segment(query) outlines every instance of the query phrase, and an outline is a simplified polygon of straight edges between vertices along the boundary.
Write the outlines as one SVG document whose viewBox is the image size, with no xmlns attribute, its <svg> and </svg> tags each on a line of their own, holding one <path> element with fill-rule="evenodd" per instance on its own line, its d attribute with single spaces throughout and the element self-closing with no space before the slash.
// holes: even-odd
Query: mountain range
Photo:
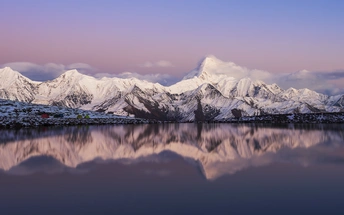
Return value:
<svg viewBox="0 0 344 215">
<path fill-rule="evenodd" d="M 344 112 L 344 95 L 329 96 L 307 89 L 298 89 L 290 88 L 285 90 L 274 84 L 269 85 L 261 81 L 248 78 L 237 78 L 224 75 L 221 71 L 231 70 L 240 73 L 244 68 L 230 62 L 224 62 L 213 56 L 208 56 L 201 61 L 198 67 L 185 76 L 182 80 L 170 86 L 163 86 L 159 84 L 132 78 L 128 79 L 116 78 L 103 78 L 99 79 L 79 73 L 76 69 L 67 71 L 55 79 L 43 82 L 33 81 L 8 67 L 0 69 L 0 98 L 38 104 L 52 105 L 118 114 L 126 116 L 128 115 L 143 118 L 183 122 L 190 121 L 203 121 L 222 120 L 235 117 L 272 114 L 327 112 Z"/>
</svg>

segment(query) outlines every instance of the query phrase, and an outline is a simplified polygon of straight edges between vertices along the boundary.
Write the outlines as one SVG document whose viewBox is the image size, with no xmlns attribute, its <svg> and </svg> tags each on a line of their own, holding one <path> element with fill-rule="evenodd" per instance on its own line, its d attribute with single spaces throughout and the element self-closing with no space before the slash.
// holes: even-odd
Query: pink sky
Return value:
<svg viewBox="0 0 344 215">
<path fill-rule="evenodd" d="M 232 61 L 239 65 L 254 69 L 266 70 L 272 73 L 290 73 L 302 70 L 330 72 L 344 69 L 344 39 L 343 16 L 344 5 L 343 1 L 296 1 L 280 2 L 267 0 L 263 2 L 251 1 L 227 1 L 215 2 L 208 0 L 171 1 L 153 0 L 142 1 L 134 0 L 126 2 L 102 0 L 98 2 L 73 0 L 73 1 L 62 0 L 57 2 L 51 2 L 15 0 L 3 0 L 0 6 L 0 26 L 2 30 L 0 42 L 0 66 L 12 62 L 27 62 L 43 65 L 49 63 L 68 65 L 75 63 L 85 63 L 96 69 L 98 73 L 118 74 L 125 72 L 135 72 L 140 74 L 157 73 L 180 77 L 196 67 L 199 60 L 206 55 L 212 54 L 225 61 Z M 162 67 L 155 63 L 161 61 L 170 62 L 169 66 Z M 141 67 L 148 62 L 152 63 L 152 67 Z"/>
</svg>

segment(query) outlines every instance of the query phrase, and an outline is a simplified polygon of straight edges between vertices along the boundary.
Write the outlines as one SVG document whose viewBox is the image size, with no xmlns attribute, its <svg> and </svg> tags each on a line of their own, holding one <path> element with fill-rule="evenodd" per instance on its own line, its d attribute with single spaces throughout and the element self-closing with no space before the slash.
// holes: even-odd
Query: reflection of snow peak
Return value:
<svg viewBox="0 0 344 215">
<path fill-rule="evenodd" d="M 76 70 L 67 71 L 54 80 L 43 82 L 34 82 L 8 67 L 0 70 L 0 98 L 43 104 L 53 105 L 92 110 L 110 112 L 120 115 L 132 114 L 140 118 L 153 118 L 163 120 L 188 121 L 197 119 L 195 111 L 201 107 L 205 120 L 221 120 L 233 117 L 232 109 L 237 109 L 241 111 L 243 116 L 248 116 L 264 114 L 304 113 L 317 112 L 336 112 L 344 110 L 344 95 L 328 96 L 306 89 L 297 90 L 292 88 L 284 90 L 275 84 L 270 85 L 258 80 L 253 80 L 248 77 L 264 77 L 266 72 L 258 70 L 250 70 L 230 62 L 224 62 L 213 56 L 207 56 L 196 69 L 192 71 L 176 84 L 166 87 L 156 83 L 152 83 L 134 78 L 123 79 L 119 78 L 107 78 L 97 79 L 93 77 L 81 74 Z"/>
<path fill-rule="evenodd" d="M 271 162 L 266 156 L 270 152 L 276 152 L 283 148 L 307 148 L 317 144 L 335 140 L 342 140 L 339 133 L 326 132 L 322 130 L 284 129 L 238 125 L 220 124 L 163 124 L 163 125 L 109 126 L 85 127 L 68 127 L 56 129 L 50 128 L 46 131 L 32 129 L 29 133 L 25 130 L 15 131 L 10 130 L 0 131 L 6 144 L 0 145 L 0 169 L 8 170 L 33 156 L 50 156 L 58 160 L 66 166 L 75 167 L 82 163 L 99 158 L 106 160 L 113 160 L 126 159 L 133 160 L 146 157 L 166 151 L 171 151 L 183 157 L 198 161 L 204 174 L 207 179 L 214 179 L 224 174 L 233 173 L 251 165 L 258 165 Z"/>
</svg>

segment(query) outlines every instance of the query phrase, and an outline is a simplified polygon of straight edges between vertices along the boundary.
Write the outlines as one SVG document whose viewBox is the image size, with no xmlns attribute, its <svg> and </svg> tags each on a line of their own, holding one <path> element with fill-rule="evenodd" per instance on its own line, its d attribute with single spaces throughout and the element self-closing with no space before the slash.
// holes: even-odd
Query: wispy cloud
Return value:
<svg viewBox="0 0 344 215">
<path fill-rule="evenodd" d="M 248 77 L 254 80 L 261 80 L 269 84 L 275 83 L 284 89 L 293 88 L 300 89 L 307 88 L 323 94 L 331 95 L 344 94 L 344 71 L 339 70 L 337 71 L 313 71 L 303 70 L 291 73 L 277 74 L 262 71 L 258 70 L 253 70 L 248 73 Z"/>
<path fill-rule="evenodd" d="M 70 70 L 71 69 L 83 70 L 88 71 L 93 71 L 97 70 L 93 67 L 87 64 L 83 63 L 74 63 L 69 65 L 68 66 L 67 64 L 66 69 Z"/>
<path fill-rule="evenodd" d="M 174 67 L 174 66 L 171 62 L 164 60 L 159 60 L 161 61 L 153 62 L 148 61 L 142 64 L 139 64 L 139 67 L 147 68 L 158 67 Z"/>
<path fill-rule="evenodd" d="M 48 63 L 43 65 L 39 65 L 34 63 L 28 62 L 10 62 L 12 63 L 7 63 L 0 66 L 1 68 L 5 67 L 9 67 L 16 71 L 17 71 L 23 74 L 29 78 L 33 80 L 41 81 L 54 79 L 63 73 L 68 70 L 75 69 L 76 69 L 80 72 L 85 74 L 94 72 L 96 69 L 87 64 L 83 63 L 75 63 L 68 65 L 59 64 L 53 63 Z"/>
<path fill-rule="evenodd" d="M 288 88 L 292 87 L 297 89 L 306 88 L 322 93 L 330 95 L 340 94 L 344 93 L 344 71 L 312 71 L 302 70 L 297 72 L 286 74 L 278 75 L 274 75 L 266 81 L 273 81 L 277 83 L 280 87 L 284 88 Z"/>
<path fill-rule="evenodd" d="M 57 77 L 62 74 L 66 71 L 73 69 L 77 69 L 81 73 L 93 76 L 97 78 L 107 77 L 130 78 L 135 78 L 155 83 L 159 83 L 163 85 L 170 85 L 174 83 L 178 80 L 177 78 L 167 74 L 158 74 L 160 73 L 152 74 L 141 74 L 134 72 L 126 72 L 118 74 L 106 73 L 96 73 L 97 69 L 93 67 L 88 64 L 82 63 L 75 63 L 67 65 L 51 63 L 41 65 L 29 62 L 12 62 L 1 65 L 0 64 L 0 68 L 7 67 L 11 67 L 12 69 L 21 73 L 32 80 L 41 81 L 51 80 Z M 154 64 L 154 66 L 165 67 L 172 65 L 166 61 L 159 61 Z"/>
</svg>

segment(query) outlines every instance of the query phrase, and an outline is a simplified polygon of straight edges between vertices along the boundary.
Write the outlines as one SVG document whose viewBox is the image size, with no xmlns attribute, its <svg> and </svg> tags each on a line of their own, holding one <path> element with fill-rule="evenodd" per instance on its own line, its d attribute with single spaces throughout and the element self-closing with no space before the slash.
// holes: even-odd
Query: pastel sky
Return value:
<svg viewBox="0 0 344 215">
<path fill-rule="evenodd" d="M 251 69 L 259 69 L 279 74 L 296 72 L 304 69 L 316 72 L 325 72 L 344 71 L 344 1 L 340 0 L 177 0 L 61 0 L 57 1 L 35 0 L 0 0 L 0 65 L 11 63 L 22 63 L 44 66 L 48 65 L 65 69 L 77 63 L 92 73 L 106 74 L 135 73 L 139 75 L 153 74 L 162 76 L 167 75 L 179 78 L 196 67 L 199 60 L 206 55 L 212 54 L 225 61 L 231 61 Z M 38 79 L 44 77 L 33 73 L 31 77 Z M 49 78 L 49 68 L 44 74 Z"/>
</svg>

